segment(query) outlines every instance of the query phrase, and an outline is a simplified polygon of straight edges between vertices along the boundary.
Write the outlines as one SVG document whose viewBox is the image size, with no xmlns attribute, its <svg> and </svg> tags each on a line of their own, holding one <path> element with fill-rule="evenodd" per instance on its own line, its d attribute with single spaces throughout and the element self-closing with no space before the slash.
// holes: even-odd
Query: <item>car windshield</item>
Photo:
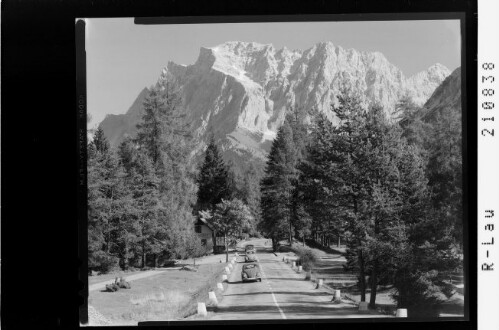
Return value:
<svg viewBox="0 0 499 330">
<path fill-rule="evenodd" d="M 247 269 L 255 268 L 258 266 L 255 264 L 248 264 L 250 265 L 246 265 L 242 268 Z"/>
<path fill-rule="evenodd" d="M 247 247 L 246 245 L 246 250 L 249 250 L 254 248 L 254 246 L 252 245 L 248 245 Z"/>
</svg>

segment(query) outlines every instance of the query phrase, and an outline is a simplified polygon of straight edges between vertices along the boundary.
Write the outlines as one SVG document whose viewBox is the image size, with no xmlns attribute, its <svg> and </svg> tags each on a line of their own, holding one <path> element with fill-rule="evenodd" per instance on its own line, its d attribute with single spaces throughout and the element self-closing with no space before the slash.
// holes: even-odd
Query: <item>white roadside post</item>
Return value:
<svg viewBox="0 0 499 330">
<path fill-rule="evenodd" d="M 323 279 L 318 279 L 318 280 L 317 284 L 316 289 L 320 289 L 318 288 L 322 287 L 323 283 Z"/>
<path fill-rule="evenodd" d="M 286 264 L 289 263 L 289 260 L 286 256 L 285 258 L 285 262 Z"/>
<path fill-rule="evenodd" d="M 209 301 L 215 306 L 219 305 L 218 304 L 218 301 L 214 291 L 210 291 L 209 294 Z"/>
<path fill-rule="evenodd" d="M 339 290 L 335 290 L 334 293 L 334 301 L 340 301 L 341 299 L 341 291 Z"/>
<path fill-rule="evenodd" d="M 366 302 L 361 302 L 359 303 L 359 307 L 358 311 L 361 312 L 367 312 L 368 310 L 368 303 Z"/>
<path fill-rule="evenodd" d="M 222 283 L 217 283 L 217 287 L 220 291 L 224 291 L 224 288 Z"/>
<path fill-rule="evenodd" d="M 223 274 L 222 277 L 222 282 L 226 282 L 228 280 L 227 275 Z"/>
<path fill-rule="evenodd" d="M 198 302 L 197 313 L 199 315 L 203 316 L 207 316 L 207 311 L 205 303 L 201 302 Z"/>
<path fill-rule="evenodd" d="M 396 313 L 396 317 L 401 317 L 399 318 L 405 317 L 403 318 L 407 317 L 407 309 L 397 309 Z"/>
<path fill-rule="evenodd" d="M 230 270 L 231 269 L 233 268 L 233 264 L 231 263 L 230 262 L 228 266 Z"/>
<path fill-rule="evenodd" d="M 230 274 L 230 270 L 229 267 L 225 267 L 225 271 L 228 276 Z"/>
<path fill-rule="evenodd" d="M 296 263 L 294 260 L 292 263 L 292 268 L 295 268 L 296 267 Z"/>
<path fill-rule="evenodd" d="M 298 266 L 298 273 L 301 273 L 302 271 L 302 266 L 300 266 L 302 265 Z"/>
</svg>

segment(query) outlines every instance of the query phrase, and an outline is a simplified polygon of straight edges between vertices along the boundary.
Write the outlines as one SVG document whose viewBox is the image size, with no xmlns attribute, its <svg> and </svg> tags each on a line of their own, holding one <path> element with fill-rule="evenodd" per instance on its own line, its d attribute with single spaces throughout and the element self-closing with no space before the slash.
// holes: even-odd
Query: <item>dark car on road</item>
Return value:
<svg viewBox="0 0 499 330">
<path fill-rule="evenodd" d="M 256 261 L 256 253 L 252 251 L 246 251 L 245 260 L 245 262 L 252 262 Z"/>
<path fill-rule="evenodd" d="M 254 245 L 248 244 L 250 245 L 246 245 L 245 248 L 245 252 L 248 253 L 248 251 L 256 252 Z"/>
<path fill-rule="evenodd" d="M 253 263 L 251 264 L 247 264 L 243 265 L 242 270 L 241 276 L 243 282 L 252 281 L 260 281 L 261 283 L 261 278 L 260 269 L 258 265 L 259 264 Z"/>
</svg>

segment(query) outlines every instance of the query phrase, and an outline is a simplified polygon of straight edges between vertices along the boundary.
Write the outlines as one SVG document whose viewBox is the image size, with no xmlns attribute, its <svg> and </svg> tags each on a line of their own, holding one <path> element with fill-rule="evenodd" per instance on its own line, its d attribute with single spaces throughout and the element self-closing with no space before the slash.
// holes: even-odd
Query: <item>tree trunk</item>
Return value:
<svg viewBox="0 0 499 330">
<path fill-rule="evenodd" d="M 129 266 L 128 253 L 128 241 L 125 239 L 124 253 L 123 258 L 123 270 L 127 271 Z"/>
<path fill-rule="evenodd" d="M 226 262 L 230 261 L 229 260 L 228 255 L 228 245 L 227 236 L 228 235 L 224 234 L 224 239 L 226 254 Z"/>
<path fill-rule="evenodd" d="M 156 253 L 153 254 L 154 260 L 154 268 L 156 268 L 158 263 L 158 254 Z"/>
<path fill-rule="evenodd" d="M 359 280 L 361 295 L 361 302 L 365 302 L 366 296 L 366 288 L 364 260 L 363 257 L 362 252 L 360 249 L 358 250 L 359 256 L 358 256 L 360 272 L 359 273 Z"/>
<path fill-rule="evenodd" d="M 142 240 L 142 268 L 146 267 L 145 266 L 145 240 Z"/>
<path fill-rule="evenodd" d="M 340 248 L 340 235 L 338 235 L 338 248 Z"/>
<path fill-rule="evenodd" d="M 305 246 L 305 237 L 303 234 L 303 246 Z"/>
<path fill-rule="evenodd" d="M 369 306 L 371 309 L 375 309 L 376 305 L 375 305 L 377 290 L 377 278 L 378 266 L 378 262 L 376 259 L 373 264 L 373 266 L 370 279 L 371 281 L 371 285 L 370 301 Z"/>
<path fill-rule="evenodd" d="M 291 219 L 289 219 L 289 243 L 291 247 L 292 245 L 292 228 Z"/>
</svg>

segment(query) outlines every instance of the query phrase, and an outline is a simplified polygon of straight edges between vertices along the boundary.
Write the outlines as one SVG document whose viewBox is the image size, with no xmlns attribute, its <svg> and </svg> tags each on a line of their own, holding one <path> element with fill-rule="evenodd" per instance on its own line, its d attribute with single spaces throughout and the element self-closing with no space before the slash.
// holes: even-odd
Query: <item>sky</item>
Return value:
<svg viewBox="0 0 499 330">
<path fill-rule="evenodd" d="M 92 118 L 89 127 L 96 127 L 107 114 L 122 114 L 126 112 L 143 88 L 152 86 L 157 80 L 162 69 L 171 61 L 180 64 L 193 64 L 198 57 L 200 47 L 212 47 L 228 41 L 251 41 L 266 44 L 273 44 L 275 48 L 282 48 L 306 50 L 321 41 L 329 41 L 344 48 L 353 48 L 359 51 L 379 51 L 407 77 L 424 70 L 436 63 L 444 64 L 451 71 L 460 66 L 460 27 L 459 20 L 416 20 L 410 21 L 324 22 L 258 23 L 135 25 L 132 18 L 94 18 L 86 20 L 87 99 L 88 111 Z"/>
</svg>

